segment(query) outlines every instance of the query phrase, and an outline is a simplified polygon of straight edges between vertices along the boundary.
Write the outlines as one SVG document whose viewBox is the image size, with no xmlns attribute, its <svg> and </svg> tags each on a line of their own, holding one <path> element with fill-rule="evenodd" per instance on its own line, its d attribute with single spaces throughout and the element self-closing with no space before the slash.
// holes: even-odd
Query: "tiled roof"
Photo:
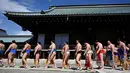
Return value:
<svg viewBox="0 0 130 73">
<path fill-rule="evenodd" d="M 4 14 L 8 15 L 12 15 L 27 16 L 38 16 L 53 15 L 78 15 L 82 14 L 80 15 L 84 14 L 82 15 L 87 14 L 111 14 L 126 13 L 130 13 L 130 4 L 117 4 L 113 5 L 115 4 L 111 5 L 108 4 L 104 5 L 71 5 L 57 6 L 52 6 L 49 10 L 38 12 L 10 12 L 8 11 Z"/>
<path fill-rule="evenodd" d="M 32 36 L 30 34 L 29 36 L 25 35 L 24 36 L 20 35 L 21 36 L 0 36 L 0 40 L 3 40 L 5 42 L 12 42 L 10 41 L 15 40 L 17 42 L 24 42 L 32 38 Z"/>
</svg>

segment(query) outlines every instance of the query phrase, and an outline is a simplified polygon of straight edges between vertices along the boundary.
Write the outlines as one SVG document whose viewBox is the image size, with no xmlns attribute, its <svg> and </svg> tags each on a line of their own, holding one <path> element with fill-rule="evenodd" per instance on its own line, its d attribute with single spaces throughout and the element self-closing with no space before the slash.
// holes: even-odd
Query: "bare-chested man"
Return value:
<svg viewBox="0 0 130 73">
<path fill-rule="evenodd" d="M 22 63 L 25 68 L 29 67 L 28 66 L 27 61 L 27 59 L 30 55 L 31 50 L 31 46 L 29 42 L 30 41 L 26 41 L 26 43 L 22 51 L 20 52 L 23 53 L 22 58 Z"/>
<path fill-rule="evenodd" d="M 82 52 L 82 46 L 78 40 L 76 40 L 77 45 L 76 45 L 75 49 L 76 51 L 75 55 L 76 57 L 76 61 L 77 65 L 79 65 L 78 69 L 82 70 L 82 66 L 80 61 Z"/>
<path fill-rule="evenodd" d="M 127 47 L 127 56 L 128 68 L 130 71 L 130 44 L 128 44 Z"/>
<path fill-rule="evenodd" d="M 118 52 L 118 48 L 119 47 L 115 46 L 115 44 L 113 44 L 114 46 L 114 55 L 115 67 L 120 65 L 119 55 Z"/>
<path fill-rule="evenodd" d="M 8 58 L 8 67 L 10 67 L 10 64 L 13 63 L 13 68 L 15 66 L 14 57 L 16 54 L 17 45 L 15 41 L 16 40 L 12 40 L 12 42 L 6 51 L 5 54 L 9 51 Z"/>
<path fill-rule="evenodd" d="M 36 63 L 36 66 L 37 68 L 41 66 L 39 64 L 39 60 L 41 53 L 42 47 L 40 42 L 38 42 L 36 47 L 35 48 L 34 54 Z"/>
<path fill-rule="evenodd" d="M 57 49 L 56 51 L 56 46 L 54 42 L 55 41 L 51 41 L 51 44 L 49 48 L 50 50 L 47 62 L 45 68 L 48 68 L 48 66 L 52 60 L 53 64 L 54 62 L 54 68 L 57 68 L 55 60 L 56 58 L 56 53 Z"/>
<path fill-rule="evenodd" d="M 0 40 L 0 63 L 3 67 L 4 64 L 3 63 L 4 52 L 5 46 L 3 43 L 3 40 Z"/>
<path fill-rule="evenodd" d="M 92 58 L 91 57 L 93 52 L 92 52 L 90 44 L 86 42 L 85 45 L 85 47 L 86 49 L 84 54 L 86 59 L 86 63 L 85 66 L 87 70 L 91 67 L 93 71 Z"/>
<path fill-rule="evenodd" d="M 130 44 L 128 44 L 128 51 L 127 58 L 129 61 L 130 63 Z"/>
<path fill-rule="evenodd" d="M 125 70 L 125 67 L 127 63 L 127 57 L 126 59 L 127 56 L 126 47 L 125 43 L 119 40 L 117 41 L 119 45 L 119 47 L 118 51 L 121 63 L 122 67 L 122 70 Z"/>
<path fill-rule="evenodd" d="M 114 50 L 115 48 L 113 44 L 108 40 L 107 43 L 108 44 L 107 48 L 107 52 L 106 56 L 107 54 L 107 59 L 109 63 L 109 65 L 111 65 L 114 70 L 116 67 L 114 59 Z"/>
<path fill-rule="evenodd" d="M 96 47 L 97 51 L 96 49 L 97 59 L 97 64 L 100 63 L 101 63 L 101 68 L 100 65 L 98 65 L 99 67 L 97 68 L 104 69 L 104 65 L 103 54 L 104 53 L 103 46 L 100 42 L 97 41 L 96 44 L 97 46 Z"/>
<path fill-rule="evenodd" d="M 63 59 L 61 60 L 63 60 L 62 63 L 62 69 L 64 69 L 66 65 L 70 68 L 71 68 L 69 63 L 68 62 L 70 53 L 69 48 L 68 42 L 65 42 L 63 47 L 62 50 Z"/>
</svg>

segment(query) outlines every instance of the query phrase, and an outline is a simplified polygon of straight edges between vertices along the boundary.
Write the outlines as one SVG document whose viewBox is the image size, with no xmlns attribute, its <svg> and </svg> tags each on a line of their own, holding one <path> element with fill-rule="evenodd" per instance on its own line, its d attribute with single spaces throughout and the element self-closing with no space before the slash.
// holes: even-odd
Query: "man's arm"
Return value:
<svg viewBox="0 0 130 73">
<path fill-rule="evenodd" d="M 54 45 L 52 45 L 50 46 L 51 50 L 50 54 L 52 54 L 52 53 L 54 49 Z"/>
<path fill-rule="evenodd" d="M 112 57 L 114 61 L 114 51 L 115 47 L 112 45 L 111 44 L 112 52 Z"/>
<path fill-rule="evenodd" d="M 68 46 L 65 46 L 64 54 L 65 52 L 66 54 Z"/>
<path fill-rule="evenodd" d="M 5 54 L 9 51 L 12 46 L 12 44 L 11 44 L 6 51 Z"/>
<path fill-rule="evenodd" d="M 87 52 L 87 51 L 87 47 L 84 53 L 85 56 Z"/>
<path fill-rule="evenodd" d="M 62 55 L 64 52 L 64 50 L 65 46 L 63 46 L 62 51 Z"/>
<path fill-rule="evenodd" d="M 124 51 L 124 56 L 126 53 L 126 47 L 124 43 L 121 44 L 121 45 Z"/>
<path fill-rule="evenodd" d="M 78 52 L 79 50 L 80 48 L 81 50 L 81 45 L 79 43 L 78 46 Z"/>
<path fill-rule="evenodd" d="M 76 50 L 75 57 L 77 55 L 79 47 L 78 43 L 75 48 Z"/>
<path fill-rule="evenodd" d="M 23 53 L 24 49 L 25 51 L 28 46 L 29 45 L 27 45 L 26 44 L 21 52 Z"/>
<path fill-rule="evenodd" d="M 5 50 L 5 45 L 3 43 L 3 48 L 1 48 Z"/>
<path fill-rule="evenodd" d="M 35 55 L 38 49 L 38 45 L 37 47 L 36 45 L 34 55 Z"/>
<path fill-rule="evenodd" d="M 126 51 L 126 47 L 123 43 L 122 47 L 123 45 L 124 55 L 125 60 L 127 55 Z"/>
<path fill-rule="evenodd" d="M 87 44 L 86 49 L 84 53 L 84 55 L 86 55 L 88 47 L 88 46 Z"/>
<path fill-rule="evenodd" d="M 96 53 L 98 54 L 101 48 L 101 46 L 99 45 L 97 45 L 98 49 Z"/>
</svg>

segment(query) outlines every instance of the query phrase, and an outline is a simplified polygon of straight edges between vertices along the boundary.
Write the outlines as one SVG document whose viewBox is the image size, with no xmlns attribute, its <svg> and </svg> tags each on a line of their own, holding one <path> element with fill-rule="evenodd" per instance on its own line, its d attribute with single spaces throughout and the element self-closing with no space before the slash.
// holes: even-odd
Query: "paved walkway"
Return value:
<svg viewBox="0 0 130 73">
<path fill-rule="evenodd" d="M 52 68 L 44 69 L 45 63 L 45 59 L 41 59 L 40 62 L 41 67 L 39 68 L 33 68 L 34 66 L 34 60 L 32 59 L 28 59 L 28 61 L 29 67 L 27 69 L 23 68 L 19 68 L 21 65 L 21 59 L 17 59 L 15 60 L 16 64 L 16 65 L 13 69 L 12 67 L 8 68 L 6 66 L 2 67 L 0 67 L 0 73 L 19 73 L 17 72 L 22 73 L 28 73 L 26 72 L 31 73 L 44 73 L 42 72 L 47 73 L 51 73 L 49 72 L 58 73 L 67 73 L 65 72 L 70 73 L 74 72 L 79 73 L 79 72 L 82 73 L 87 73 L 85 72 L 89 73 L 93 73 L 93 72 L 85 70 L 83 70 L 81 71 L 76 69 L 77 67 L 75 65 L 75 60 L 69 60 L 69 62 L 71 65 L 72 69 L 61 69 L 61 62 L 62 60 L 61 59 L 57 59 L 56 61 L 57 65 L 58 68 L 56 69 Z M 121 72 L 119 67 L 117 70 L 110 69 L 112 68 L 110 67 L 105 66 L 105 68 L 106 69 L 102 70 L 95 69 L 95 73 L 130 73 L 130 70 L 122 71 Z M 95 60 L 94 62 L 93 60 L 93 64 L 96 69 L 97 66 Z M 81 60 L 83 67 L 85 62 L 84 60 L 83 60 Z M 53 65 L 50 65 L 50 67 L 53 67 Z M 6 61 L 6 60 L 7 59 L 3 60 Z"/>
</svg>

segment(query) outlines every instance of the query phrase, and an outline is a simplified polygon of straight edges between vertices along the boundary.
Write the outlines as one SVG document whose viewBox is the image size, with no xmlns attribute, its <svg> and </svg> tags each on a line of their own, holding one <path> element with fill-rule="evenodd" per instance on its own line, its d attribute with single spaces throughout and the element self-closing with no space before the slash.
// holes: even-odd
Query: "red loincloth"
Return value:
<svg viewBox="0 0 130 73">
<path fill-rule="evenodd" d="M 85 66 L 86 68 L 90 67 L 90 63 L 88 55 L 86 59 Z"/>
</svg>

